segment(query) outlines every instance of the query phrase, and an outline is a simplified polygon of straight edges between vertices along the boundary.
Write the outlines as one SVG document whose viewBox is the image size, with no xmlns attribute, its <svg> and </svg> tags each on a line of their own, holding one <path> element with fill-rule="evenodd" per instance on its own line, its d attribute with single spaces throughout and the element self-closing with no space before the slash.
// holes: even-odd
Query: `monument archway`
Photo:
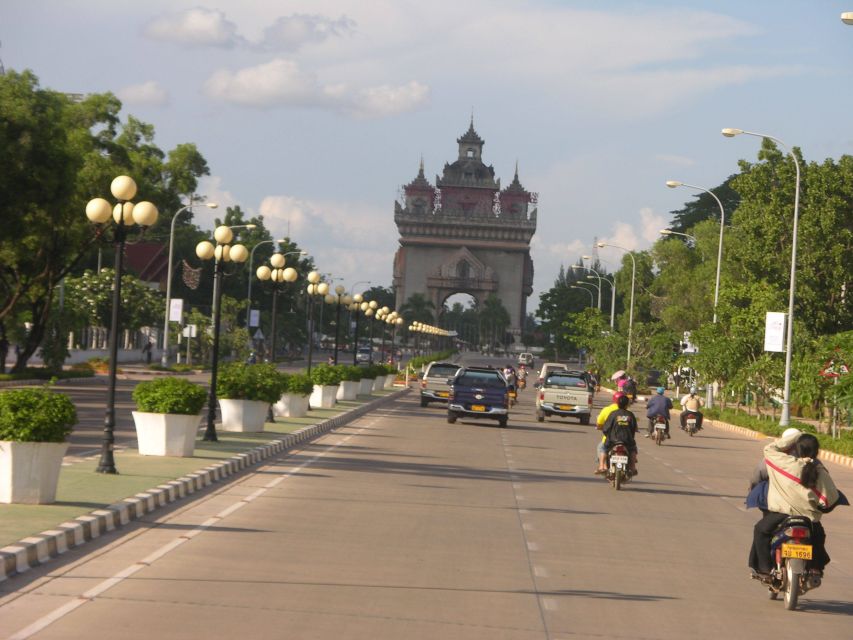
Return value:
<svg viewBox="0 0 853 640">
<path fill-rule="evenodd" d="M 533 264 L 530 254 L 530 241 L 536 230 L 537 209 L 529 207 L 536 204 L 536 195 L 524 189 L 519 180 L 517 166 L 513 182 L 503 190 L 492 166 L 485 165 L 482 159 L 483 141 L 475 131 L 472 118 L 468 131 L 458 139 L 458 159 L 444 165 L 443 175 L 436 177 L 434 186 L 426 179 L 422 160 L 417 178 L 403 187 L 402 202 L 395 201 L 395 221 L 400 237 L 395 257 L 393 282 L 398 310 L 413 294 L 422 293 L 439 310 L 446 299 L 457 292 L 471 294 L 481 308 L 489 294 L 496 295 L 510 314 L 510 333 L 520 336 L 526 314 L 526 302 L 533 290 Z"/>
</svg>

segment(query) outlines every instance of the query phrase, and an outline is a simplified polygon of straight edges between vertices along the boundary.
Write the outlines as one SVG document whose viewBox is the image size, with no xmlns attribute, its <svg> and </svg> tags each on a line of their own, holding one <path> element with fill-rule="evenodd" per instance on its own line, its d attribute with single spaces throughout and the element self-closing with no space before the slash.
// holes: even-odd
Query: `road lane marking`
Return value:
<svg viewBox="0 0 853 640">
<path fill-rule="evenodd" d="M 534 566 L 534 574 L 538 577 L 546 578 L 550 576 L 550 572 L 544 567 L 540 566 Z"/>
<path fill-rule="evenodd" d="M 38 619 L 27 627 L 10 636 L 10 640 L 27 640 L 80 607 L 171 552 L 220 521 L 256 499 L 276 485 L 268 482 L 268 485 L 246 496 L 240 496 L 237 501 L 193 529 L 182 534 L 177 538 L 167 543 L 143 559 L 128 566 L 70 601 Z M 376 422 L 375 420 L 362 426 L 325 450 L 315 455 L 296 467 L 282 474 L 281 480 L 290 477 L 305 467 L 318 461 Z M 265 466 L 269 467 L 271 463 L 282 461 L 294 453 L 289 451 L 288 454 L 270 461 Z"/>
<path fill-rule="evenodd" d="M 543 606 L 546 610 L 551 611 L 555 611 L 559 609 L 559 605 L 557 601 L 553 598 L 547 597 L 543 597 L 542 600 Z"/>
<path fill-rule="evenodd" d="M 528 541 L 527 543 L 527 547 L 529 551 L 537 551 L 540 549 L 539 548 L 538 544 L 534 542 Z"/>
</svg>

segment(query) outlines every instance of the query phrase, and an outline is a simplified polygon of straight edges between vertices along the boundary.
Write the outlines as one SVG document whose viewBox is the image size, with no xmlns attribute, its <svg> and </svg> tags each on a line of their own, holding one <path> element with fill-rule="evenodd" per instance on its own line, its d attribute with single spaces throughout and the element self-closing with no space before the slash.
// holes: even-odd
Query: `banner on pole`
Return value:
<svg viewBox="0 0 853 640">
<path fill-rule="evenodd" d="M 766 318 L 765 331 L 764 350 L 772 352 L 785 352 L 785 346 L 786 313 L 778 312 L 766 312 Z"/>
<path fill-rule="evenodd" d="M 171 299 L 170 302 L 169 316 L 169 320 L 172 321 L 181 323 L 183 318 L 183 299 Z"/>
<path fill-rule="evenodd" d="M 249 313 L 249 327 L 259 327 L 260 311 L 256 309 L 251 309 Z"/>
</svg>

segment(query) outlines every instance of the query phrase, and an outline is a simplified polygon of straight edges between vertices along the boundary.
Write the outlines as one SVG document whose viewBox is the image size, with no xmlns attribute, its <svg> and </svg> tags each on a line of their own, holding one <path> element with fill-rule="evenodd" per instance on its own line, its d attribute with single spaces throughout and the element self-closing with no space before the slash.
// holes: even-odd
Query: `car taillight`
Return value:
<svg viewBox="0 0 853 640">
<path fill-rule="evenodd" d="M 540 401 L 544 401 L 544 392 L 542 391 L 540 391 L 539 395 L 539 399 Z"/>
</svg>

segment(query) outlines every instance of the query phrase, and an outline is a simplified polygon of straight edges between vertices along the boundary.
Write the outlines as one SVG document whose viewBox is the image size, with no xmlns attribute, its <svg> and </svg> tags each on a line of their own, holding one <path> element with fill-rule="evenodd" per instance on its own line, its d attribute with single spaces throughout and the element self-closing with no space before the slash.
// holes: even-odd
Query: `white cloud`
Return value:
<svg viewBox="0 0 853 640">
<path fill-rule="evenodd" d="M 153 39 L 190 46 L 209 46 L 229 48 L 241 43 L 242 39 L 237 33 L 237 28 L 235 24 L 226 18 L 222 11 L 197 7 L 183 11 L 161 15 L 149 22 L 144 29 L 144 34 Z"/>
<path fill-rule="evenodd" d="M 691 167 L 697 163 L 693 158 L 672 154 L 656 154 L 653 158 L 667 164 L 679 167 Z"/>
<path fill-rule="evenodd" d="M 168 92 L 155 81 L 149 81 L 144 83 L 133 85 L 121 89 L 116 93 L 122 102 L 128 105 L 141 106 L 163 106 L 169 103 L 169 99 Z"/>
<path fill-rule="evenodd" d="M 205 92 L 210 96 L 230 103 L 260 108 L 283 107 L 319 107 L 352 113 L 359 116 L 372 117 L 392 115 L 417 108 L 427 100 L 429 88 L 414 81 L 398 87 L 385 85 L 354 90 L 344 83 L 322 85 L 314 73 L 302 70 L 295 61 L 278 57 L 269 62 L 235 71 L 221 70 L 214 73 L 205 84 Z"/>
<path fill-rule="evenodd" d="M 223 178 L 219 176 L 203 176 L 199 181 L 197 192 L 206 198 L 206 202 L 218 204 L 218 208 L 213 209 L 203 206 L 193 207 L 193 221 L 203 229 L 213 229 L 215 218 L 224 218 L 226 209 L 237 204 L 237 200 L 233 194 L 223 186 Z"/>
<path fill-rule="evenodd" d="M 270 26 L 265 29 L 261 40 L 258 44 L 259 49 L 290 52 L 295 51 L 309 44 L 317 44 L 325 41 L 333 37 L 339 37 L 353 33 L 355 22 L 344 15 L 334 20 L 318 15 L 295 14 L 293 15 L 280 17 Z"/>
</svg>

